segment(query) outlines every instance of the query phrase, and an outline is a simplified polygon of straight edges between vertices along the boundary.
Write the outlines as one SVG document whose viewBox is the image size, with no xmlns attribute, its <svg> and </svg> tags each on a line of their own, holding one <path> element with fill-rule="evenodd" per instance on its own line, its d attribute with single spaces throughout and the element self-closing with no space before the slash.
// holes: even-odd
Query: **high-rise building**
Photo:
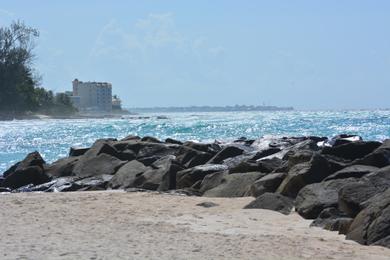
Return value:
<svg viewBox="0 0 390 260">
<path fill-rule="evenodd" d="M 72 81 L 73 89 L 73 96 L 71 99 L 78 110 L 82 112 L 112 112 L 112 86 L 110 83 L 102 82 L 83 82 L 76 79 Z"/>
</svg>

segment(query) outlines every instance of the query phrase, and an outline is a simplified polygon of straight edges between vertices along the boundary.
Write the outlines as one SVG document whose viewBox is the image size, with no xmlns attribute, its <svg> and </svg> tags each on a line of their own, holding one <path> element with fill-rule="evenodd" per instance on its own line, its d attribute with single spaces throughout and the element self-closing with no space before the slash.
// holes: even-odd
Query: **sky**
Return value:
<svg viewBox="0 0 390 260">
<path fill-rule="evenodd" d="M 354 0 L 301 1 L 221 0 L 172 1 L 146 0 L 139 1 L 45 0 L 36 1 L 22 0 L 0 0 L 0 26 L 7 26 L 14 20 L 21 20 L 40 31 L 40 36 L 36 43 L 34 66 L 42 77 L 42 86 L 57 92 L 71 90 L 71 81 L 76 78 L 83 81 L 101 81 L 113 83 L 113 93 L 120 95 L 125 107 L 182 106 L 199 105 L 263 105 L 292 106 L 298 109 L 367 109 L 390 108 L 390 1 L 368 0 L 364 1 Z"/>
</svg>

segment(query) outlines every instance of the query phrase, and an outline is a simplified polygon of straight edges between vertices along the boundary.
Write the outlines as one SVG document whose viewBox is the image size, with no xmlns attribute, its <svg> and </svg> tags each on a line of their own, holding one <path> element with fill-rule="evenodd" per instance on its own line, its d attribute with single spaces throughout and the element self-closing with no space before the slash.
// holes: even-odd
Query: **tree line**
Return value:
<svg viewBox="0 0 390 260">
<path fill-rule="evenodd" d="M 59 114 L 72 114 L 77 111 L 73 106 L 68 96 L 63 93 L 55 94 L 51 91 L 39 86 L 41 81 L 40 77 L 33 68 L 35 40 L 39 37 L 39 31 L 33 28 L 26 26 L 22 21 L 17 21 L 6 27 L 0 27 L 0 113 L 11 115 L 23 115 L 27 113 L 41 113 L 50 115 Z"/>
</svg>

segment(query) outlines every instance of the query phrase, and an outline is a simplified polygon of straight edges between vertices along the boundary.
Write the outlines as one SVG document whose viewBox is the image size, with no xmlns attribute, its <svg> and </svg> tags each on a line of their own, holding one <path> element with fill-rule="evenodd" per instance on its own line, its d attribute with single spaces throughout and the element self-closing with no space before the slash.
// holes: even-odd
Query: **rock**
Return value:
<svg viewBox="0 0 390 260">
<path fill-rule="evenodd" d="M 341 234 L 346 234 L 353 220 L 353 218 L 351 218 L 346 215 L 345 214 L 334 207 L 330 207 L 323 210 L 316 219 L 312 222 L 310 226 L 320 227 L 331 231 L 338 231 L 340 235 Z"/>
<path fill-rule="evenodd" d="M 263 158 L 256 161 L 258 167 L 258 171 L 266 173 L 269 173 L 274 171 L 281 166 L 283 161 L 280 159 L 276 157 L 272 158 Z"/>
<path fill-rule="evenodd" d="M 181 145 L 183 144 L 181 141 L 170 138 L 166 138 L 168 139 L 165 139 L 165 143 L 167 143 Z"/>
<path fill-rule="evenodd" d="M 119 160 L 126 161 L 130 161 L 135 159 L 136 157 L 136 156 L 135 152 L 129 149 L 126 149 L 122 151 L 118 151 L 117 155 L 116 156 Z"/>
<path fill-rule="evenodd" d="M 142 139 L 138 136 L 133 135 L 129 135 L 124 138 L 120 140 L 122 141 L 131 141 L 138 140 Z"/>
<path fill-rule="evenodd" d="M 210 164 L 217 164 L 222 163 L 222 161 L 228 158 L 234 157 L 240 155 L 245 151 L 235 146 L 228 146 L 226 147 L 225 147 L 221 150 L 213 157 L 207 162 Z"/>
<path fill-rule="evenodd" d="M 322 154 L 322 155 L 328 162 L 330 169 L 331 172 L 334 173 L 348 167 L 352 165 L 352 161 L 347 159 L 340 158 L 332 155 Z"/>
<path fill-rule="evenodd" d="M 138 158 L 137 160 L 142 163 L 146 166 L 150 166 L 156 161 L 162 158 L 159 156 L 149 156 L 151 157 L 146 157 Z"/>
<path fill-rule="evenodd" d="M 375 186 L 368 182 L 354 182 L 345 185 L 340 189 L 338 197 L 338 206 L 340 210 L 344 212 L 351 217 L 355 217 L 364 207 L 363 205 L 365 201 L 377 194 L 379 190 Z"/>
<path fill-rule="evenodd" d="M 18 170 L 18 169 L 14 172 L 6 176 L 2 183 L 2 186 L 5 187 L 12 189 L 16 189 L 29 184 L 38 185 L 49 181 L 50 179 L 44 172 L 42 168 L 39 166 L 28 166 Z"/>
<path fill-rule="evenodd" d="M 126 162 L 118 159 L 105 153 L 99 154 L 98 156 L 90 157 L 91 156 L 86 157 L 90 150 L 78 161 L 74 167 L 73 171 L 73 175 L 80 177 L 87 177 L 100 175 L 107 174 L 111 175 L 115 174 L 118 169 L 126 163 Z"/>
<path fill-rule="evenodd" d="M 94 176 L 75 181 L 75 184 L 79 186 L 81 187 L 77 190 L 105 190 L 109 182 L 113 177 L 112 175 L 103 174 L 103 175 Z"/>
<path fill-rule="evenodd" d="M 236 166 L 229 169 L 230 174 L 231 173 L 235 173 L 250 172 L 257 171 L 266 173 L 270 173 L 282 165 L 282 160 L 278 158 L 274 157 L 275 158 L 266 158 L 260 159 L 256 161 L 249 160 L 245 160 L 240 163 Z"/>
<path fill-rule="evenodd" d="M 142 142 L 157 143 L 162 143 L 160 140 L 154 137 L 148 136 L 146 136 L 142 138 L 141 139 Z"/>
<path fill-rule="evenodd" d="M 39 153 L 40 152 L 35 151 L 35 152 L 30 153 L 21 161 L 17 163 L 12 166 L 6 171 L 3 173 L 3 177 L 6 177 L 11 174 L 17 171 L 23 170 L 31 166 L 37 166 L 41 168 L 42 169 L 44 168 L 45 162 Z"/>
<path fill-rule="evenodd" d="M 390 188 L 390 166 L 386 166 L 388 167 L 384 167 L 377 170 L 376 171 L 366 175 L 362 178 L 362 181 L 367 181 L 371 183 L 374 186 L 381 192 L 386 190 L 386 189 Z"/>
<path fill-rule="evenodd" d="M 352 142 L 336 146 L 330 147 L 324 147 L 322 151 L 322 154 L 328 154 L 346 159 L 353 160 L 357 159 L 362 158 L 372 152 L 380 146 L 382 144 L 379 142 L 371 141 L 367 142 L 363 141 L 355 141 L 357 142 Z"/>
<path fill-rule="evenodd" d="M 204 202 L 196 204 L 196 206 L 199 206 L 207 208 L 219 206 L 220 205 L 212 202 Z"/>
<path fill-rule="evenodd" d="M 108 185 L 110 188 L 117 189 L 124 189 L 134 187 L 134 183 L 137 177 L 138 177 L 147 170 L 150 169 L 147 167 L 142 163 L 136 160 L 134 160 L 129 162 L 124 165 L 118 170 L 110 181 Z"/>
<path fill-rule="evenodd" d="M 306 138 L 308 139 L 302 138 L 304 139 L 296 139 L 298 140 L 302 140 L 295 143 L 293 142 L 294 144 L 283 149 L 279 152 L 264 158 L 273 158 L 275 157 L 280 159 L 287 160 L 289 159 L 289 155 L 297 153 L 299 151 L 308 150 L 313 151 L 317 151 L 321 148 L 318 147 L 316 139 Z"/>
<path fill-rule="evenodd" d="M 176 153 L 177 161 L 182 165 L 188 168 L 192 168 L 192 167 L 204 164 L 211 159 L 213 155 L 210 153 L 204 152 L 185 146 L 181 146 Z"/>
<path fill-rule="evenodd" d="M 328 145 L 333 146 L 338 146 L 340 145 L 363 140 L 362 137 L 358 136 L 358 135 L 340 134 L 330 139 L 327 143 Z"/>
<path fill-rule="evenodd" d="M 0 193 L 6 192 L 10 192 L 13 191 L 9 188 L 4 187 L 0 187 Z"/>
<path fill-rule="evenodd" d="M 301 163 L 294 166 L 290 169 L 287 175 L 278 188 L 277 192 L 285 196 L 295 198 L 300 190 L 305 186 L 309 184 L 320 182 L 332 173 L 330 169 L 329 165 L 326 159 L 320 155 L 314 154 L 312 158 L 309 162 Z"/>
<path fill-rule="evenodd" d="M 353 165 L 348 167 L 347 167 L 339 171 L 338 171 L 324 179 L 325 181 L 335 179 L 340 179 L 353 177 L 356 178 L 360 178 L 364 176 L 379 169 L 377 167 L 362 165 Z"/>
<path fill-rule="evenodd" d="M 178 146 L 180 145 L 149 142 L 141 142 L 139 143 L 140 147 L 137 155 L 137 159 L 140 159 L 146 157 L 156 156 L 161 158 L 168 155 L 174 155 L 180 146 Z"/>
<path fill-rule="evenodd" d="M 184 169 L 175 161 L 175 156 L 171 155 L 162 158 L 159 160 L 153 163 L 151 167 L 139 176 L 137 178 L 134 183 L 135 187 L 151 190 L 166 191 L 172 189 L 176 189 L 176 173 Z"/>
<path fill-rule="evenodd" d="M 228 171 L 219 171 L 221 172 L 217 172 L 210 174 L 206 175 L 203 180 L 201 180 L 199 191 L 202 194 L 208 190 L 209 190 L 221 184 L 223 178 L 228 175 Z"/>
<path fill-rule="evenodd" d="M 114 148 L 113 144 L 113 140 L 116 140 L 114 139 L 100 139 L 96 141 L 95 141 L 93 145 L 90 147 L 88 151 L 84 153 L 83 158 L 92 158 L 97 156 L 101 154 L 106 154 L 111 156 L 116 157 L 118 156 L 118 152 L 116 148 Z"/>
<path fill-rule="evenodd" d="M 357 242 L 364 245 L 379 244 L 386 247 L 390 248 L 389 240 L 388 238 L 390 235 L 390 189 L 386 190 L 386 191 L 371 198 L 369 203 L 367 207 L 362 210 L 354 219 L 347 233 L 346 238 Z"/>
<path fill-rule="evenodd" d="M 325 209 L 331 207 L 337 207 L 338 203 L 338 194 L 340 189 L 347 184 L 355 181 L 355 178 L 351 178 L 347 179 L 341 179 L 333 180 L 317 183 L 310 184 L 301 189 L 298 194 L 295 201 L 295 208 L 298 213 L 303 217 L 307 219 L 313 219 L 317 218 L 320 213 Z"/>
<path fill-rule="evenodd" d="M 213 156 L 222 149 L 221 148 L 218 144 L 206 144 L 189 141 L 183 143 L 183 146 L 189 147 L 196 150 L 212 154 L 212 156 Z"/>
<path fill-rule="evenodd" d="M 272 155 L 281 151 L 281 149 L 279 148 L 274 147 L 270 147 L 270 148 L 265 149 L 256 153 L 251 160 L 256 160 L 261 159 L 268 156 Z"/>
<path fill-rule="evenodd" d="M 70 176 L 74 173 L 73 172 L 74 167 L 79 160 L 78 156 L 74 156 L 66 158 L 60 159 L 53 163 L 45 166 L 45 171 L 48 176 L 57 178 L 59 177 Z"/>
<path fill-rule="evenodd" d="M 274 193 L 264 193 L 264 194 L 258 197 L 253 201 L 244 207 L 244 209 L 266 209 L 276 211 L 286 215 L 290 214 L 293 207 L 293 200 L 287 197 Z"/>
<path fill-rule="evenodd" d="M 73 156 L 80 156 L 85 154 L 90 148 L 78 147 L 71 147 L 69 151 L 69 155 L 70 157 Z"/>
<path fill-rule="evenodd" d="M 315 152 L 310 150 L 300 150 L 298 151 L 289 151 L 285 156 L 283 159 L 288 161 L 288 169 L 290 169 L 294 166 L 300 163 L 309 162 L 313 156 Z"/>
<path fill-rule="evenodd" d="M 390 139 L 388 139 L 383 142 L 383 144 L 371 153 L 365 156 L 364 158 L 356 160 L 352 163 L 357 164 L 369 165 L 381 168 L 390 165 Z"/>
<path fill-rule="evenodd" d="M 256 172 L 250 172 L 246 173 L 240 173 L 230 174 L 226 175 L 221 179 L 220 184 L 215 187 L 204 192 L 203 196 L 208 197 L 240 197 L 247 196 L 249 190 L 252 184 L 258 179 L 264 176 L 266 173 Z"/>
<path fill-rule="evenodd" d="M 248 195 L 255 197 L 257 197 L 267 192 L 275 192 L 287 174 L 285 173 L 271 173 L 259 179 L 252 184 Z"/>
<path fill-rule="evenodd" d="M 227 170 L 227 166 L 223 165 L 215 164 L 206 164 L 204 165 L 197 166 L 178 172 L 176 178 L 177 182 L 177 188 L 183 188 L 190 187 L 196 182 L 200 180 L 203 180 L 205 176 L 206 176 L 213 173 Z"/>
</svg>

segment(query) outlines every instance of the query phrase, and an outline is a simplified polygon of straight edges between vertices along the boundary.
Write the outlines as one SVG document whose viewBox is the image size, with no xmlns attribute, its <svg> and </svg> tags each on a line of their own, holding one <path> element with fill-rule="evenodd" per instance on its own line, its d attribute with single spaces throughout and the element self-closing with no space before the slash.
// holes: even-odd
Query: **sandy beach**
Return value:
<svg viewBox="0 0 390 260">
<path fill-rule="evenodd" d="M 0 196 L 1 206 L 0 228 L 2 233 L 0 237 L 0 259 L 7 259 L 355 259 L 390 259 L 390 249 L 373 246 L 363 246 L 348 240 L 334 232 L 309 227 L 310 221 L 303 219 L 295 213 L 287 216 L 272 211 L 257 209 L 241 209 L 254 198 L 210 198 L 151 193 L 129 193 L 121 191 L 111 192 L 98 192 L 38 193 L 4 194 Z M 205 201 L 217 203 L 218 206 L 207 208 L 195 205 Z"/>
</svg>

